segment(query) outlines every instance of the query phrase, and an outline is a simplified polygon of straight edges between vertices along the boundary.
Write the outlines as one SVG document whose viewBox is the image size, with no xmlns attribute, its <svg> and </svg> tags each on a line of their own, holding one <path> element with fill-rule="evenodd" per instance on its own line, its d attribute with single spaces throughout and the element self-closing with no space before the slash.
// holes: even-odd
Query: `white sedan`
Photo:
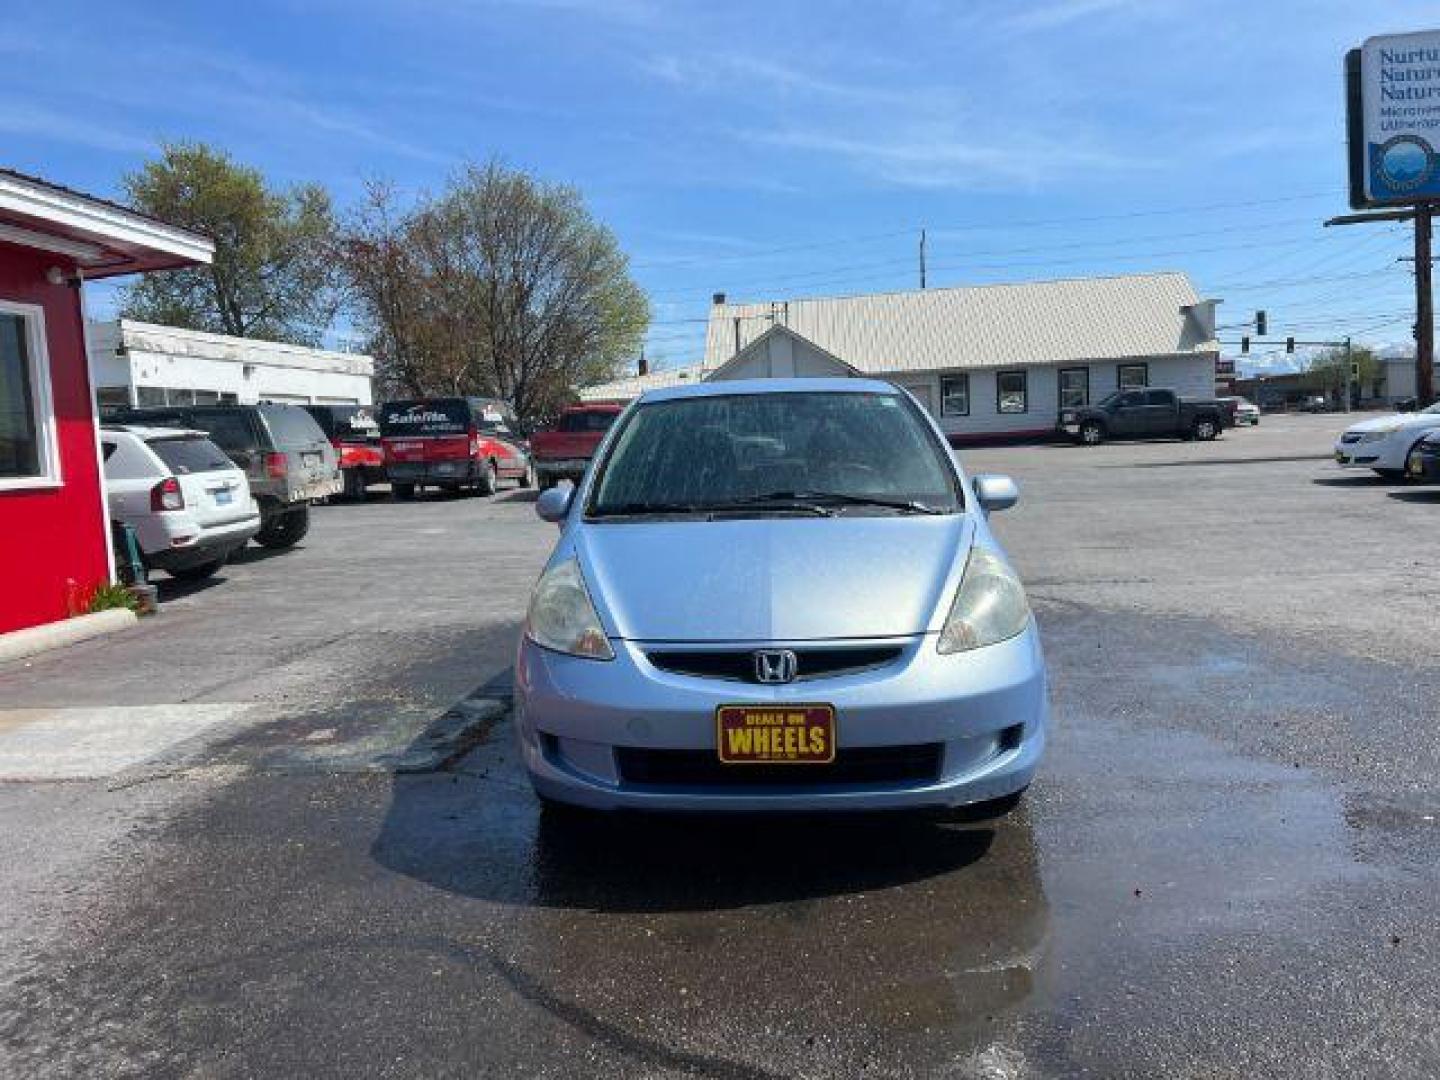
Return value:
<svg viewBox="0 0 1440 1080">
<path fill-rule="evenodd" d="M 112 518 L 133 527 L 146 565 L 167 571 L 174 577 L 191 580 L 207 577 L 219 569 L 230 555 L 258 532 L 262 521 L 245 475 L 203 431 L 130 425 L 103 427 L 101 437 L 108 502 Z"/>
<path fill-rule="evenodd" d="M 1336 463 L 1345 468 L 1370 468 L 1380 475 L 1397 477 L 1405 475 L 1412 454 L 1425 435 L 1440 428 L 1440 402 L 1420 412 L 1394 414 L 1364 421 L 1352 426 L 1342 433 L 1334 446 Z"/>
</svg>

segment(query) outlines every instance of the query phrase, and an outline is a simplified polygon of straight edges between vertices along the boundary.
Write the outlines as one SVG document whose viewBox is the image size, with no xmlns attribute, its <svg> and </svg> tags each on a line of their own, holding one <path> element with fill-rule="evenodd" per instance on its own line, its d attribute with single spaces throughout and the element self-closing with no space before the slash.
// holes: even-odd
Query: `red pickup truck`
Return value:
<svg viewBox="0 0 1440 1080">
<path fill-rule="evenodd" d="M 564 478 L 578 484 L 608 429 L 625 408 L 625 403 L 613 401 L 574 404 L 564 410 L 553 429 L 534 433 L 530 441 L 532 458 L 541 489 L 548 489 Z"/>
</svg>

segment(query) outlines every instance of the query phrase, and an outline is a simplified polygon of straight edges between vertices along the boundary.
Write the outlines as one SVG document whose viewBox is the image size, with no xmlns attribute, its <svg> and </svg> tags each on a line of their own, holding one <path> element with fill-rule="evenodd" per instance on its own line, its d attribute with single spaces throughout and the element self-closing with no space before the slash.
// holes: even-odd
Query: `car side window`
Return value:
<svg viewBox="0 0 1440 1080">
<path fill-rule="evenodd" d="M 1172 401 L 1172 395 L 1167 391 L 1159 390 L 1161 391 L 1153 390 L 1145 392 L 1146 403 L 1151 406 L 1169 406 Z"/>
<path fill-rule="evenodd" d="M 1117 403 L 1118 407 L 1137 407 L 1143 405 L 1143 395 L 1137 392 L 1130 392 L 1121 395 Z"/>
</svg>

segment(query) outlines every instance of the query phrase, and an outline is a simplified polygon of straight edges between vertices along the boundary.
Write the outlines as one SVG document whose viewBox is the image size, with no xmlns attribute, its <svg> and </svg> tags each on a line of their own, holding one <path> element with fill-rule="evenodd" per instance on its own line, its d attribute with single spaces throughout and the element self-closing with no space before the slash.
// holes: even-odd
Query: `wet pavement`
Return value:
<svg viewBox="0 0 1440 1080">
<path fill-rule="evenodd" d="M 1268 420 L 1214 444 L 993 448 L 967 454 L 971 468 L 1017 474 L 1026 502 L 996 525 L 1028 579 L 1053 672 L 1055 721 L 1049 755 L 1021 811 L 998 823 L 957 826 L 911 816 L 713 820 L 632 817 L 578 822 L 541 816 L 518 770 L 504 719 L 442 771 L 400 776 L 384 766 L 402 739 L 422 744 L 450 703 L 468 693 L 502 694 L 524 595 L 549 538 L 522 498 L 328 508 L 283 584 L 278 560 L 235 568 L 233 580 L 135 632 L 0 672 L 0 703 L 42 708 L 93 704 L 95 679 L 109 680 L 111 704 L 242 701 L 247 719 L 199 734 L 151 772 L 88 782 L 0 784 L 0 879 L 17 901 L 0 907 L 0 1071 L 10 1075 L 844 1077 L 1427 1077 L 1440 1073 L 1439 917 L 1434 903 L 1440 852 L 1440 674 L 1432 645 L 1440 619 L 1419 613 L 1433 585 L 1440 495 L 1341 477 L 1320 459 L 1339 418 Z M 272 618 L 273 648 L 248 672 L 232 657 L 208 678 L 188 661 L 171 689 L 158 662 L 209 620 L 238 619 L 272 588 L 311 598 L 317 623 L 345 593 L 351 635 L 308 651 Z M 440 564 L 388 579 L 374 566 L 424 528 L 445 529 Z M 371 549 L 348 569 L 365 583 L 349 590 L 323 552 L 353 534 L 360 521 Z"/>
</svg>

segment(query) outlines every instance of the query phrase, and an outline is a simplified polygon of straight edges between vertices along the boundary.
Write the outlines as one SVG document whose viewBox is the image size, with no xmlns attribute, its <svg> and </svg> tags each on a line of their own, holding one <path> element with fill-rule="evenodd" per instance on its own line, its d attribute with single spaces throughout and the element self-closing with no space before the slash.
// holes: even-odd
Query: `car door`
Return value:
<svg viewBox="0 0 1440 1080">
<path fill-rule="evenodd" d="M 1163 390 L 1144 390 L 1143 433 L 1154 435 L 1174 433 L 1178 427 L 1176 412 L 1176 399 L 1173 391 Z"/>
<path fill-rule="evenodd" d="M 1140 391 L 1128 391 L 1120 395 L 1117 401 L 1110 425 L 1111 432 L 1116 435 L 1126 436 L 1144 434 L 1146 430 L 1146 421 L 1144 393 Z"/>
</svg>

